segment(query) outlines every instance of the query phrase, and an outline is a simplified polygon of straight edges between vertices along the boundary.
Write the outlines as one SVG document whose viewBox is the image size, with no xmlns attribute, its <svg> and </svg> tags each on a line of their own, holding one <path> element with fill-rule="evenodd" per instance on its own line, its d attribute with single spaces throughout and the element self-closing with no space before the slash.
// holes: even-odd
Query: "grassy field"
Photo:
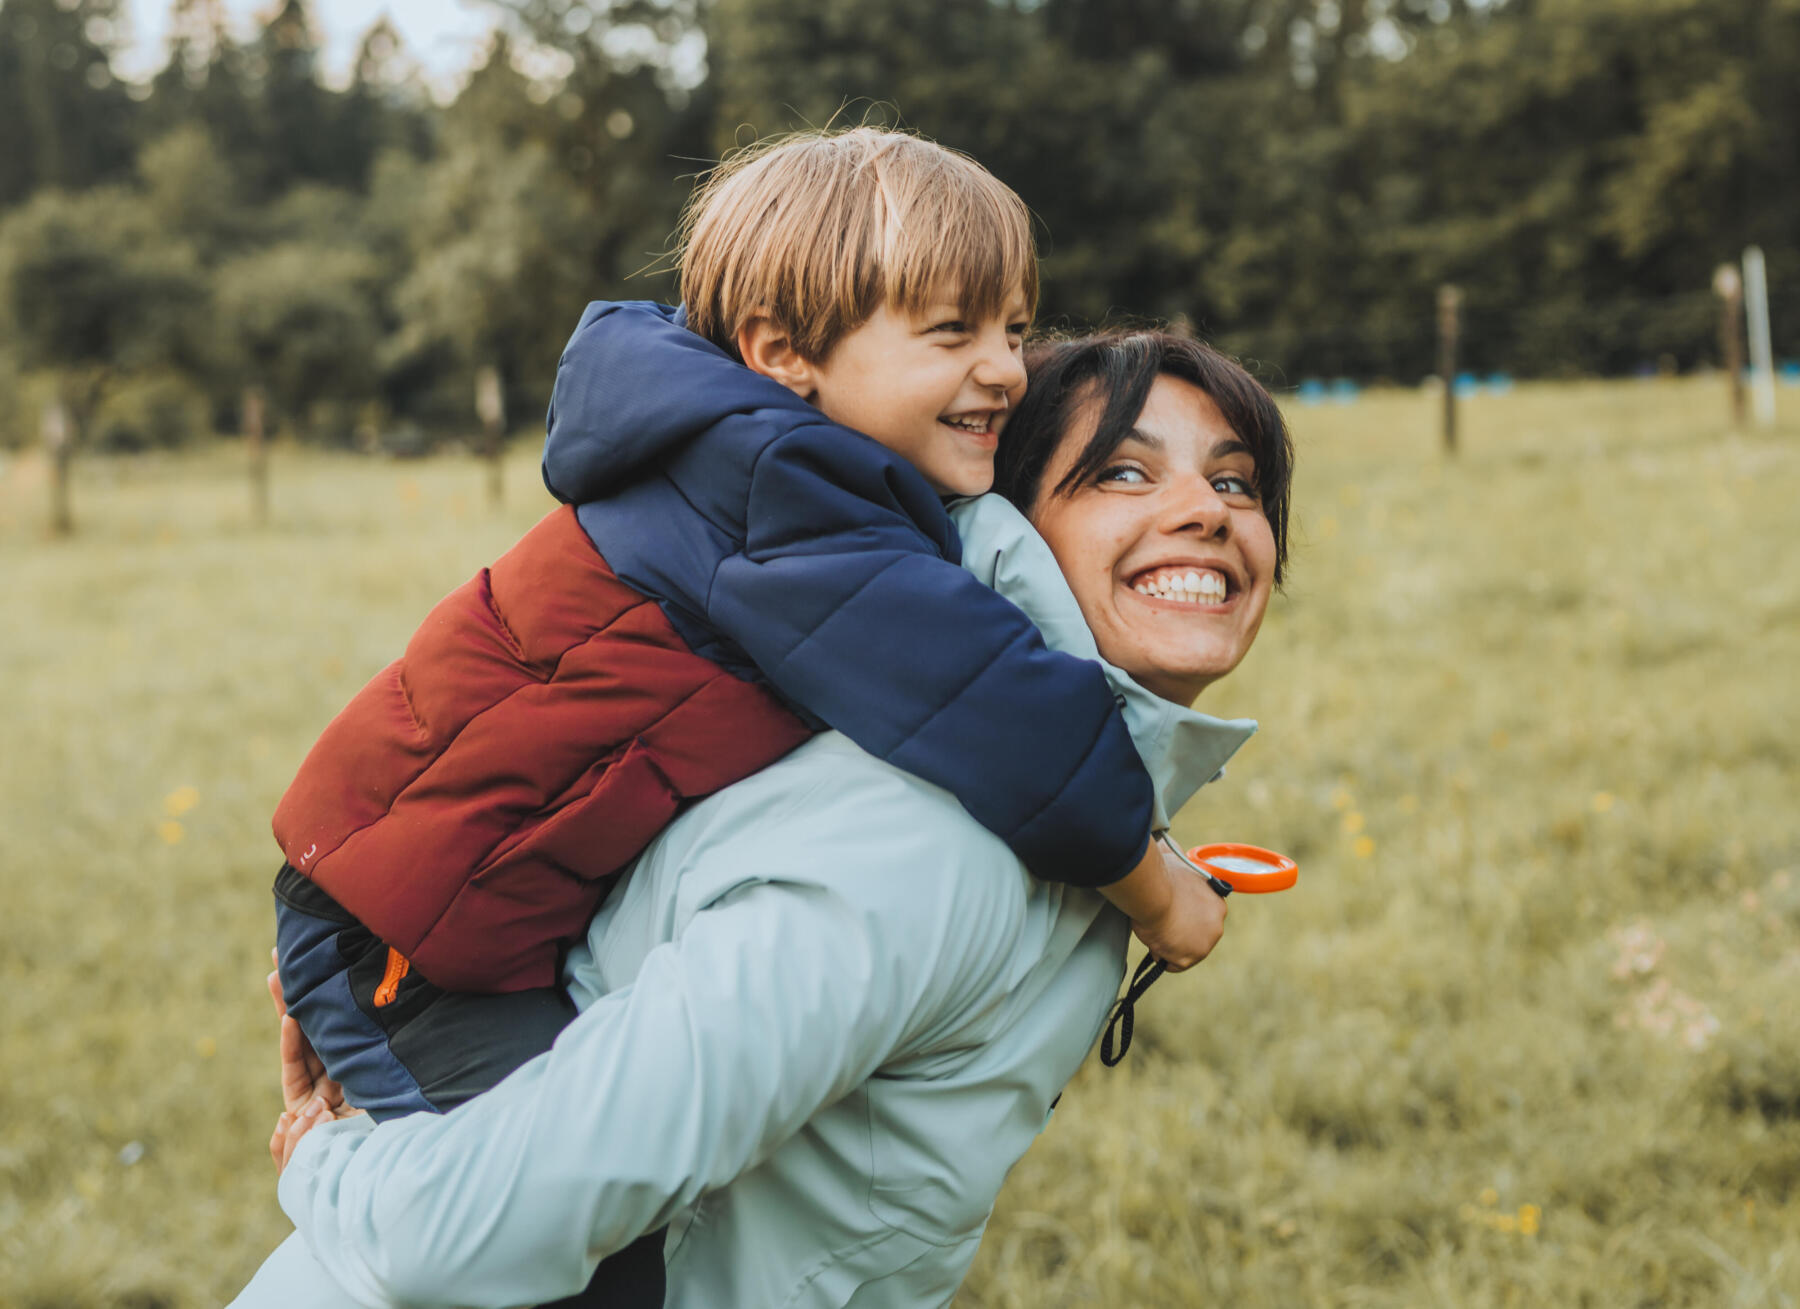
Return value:
<svg viewBox="0 0 1800 1309">
<path fill-rule="evenodd" d="M 1270 843 L 1301 860 L 1302 885 L 1284 896 L 1238 902 L 1215 960 L 1154 990 L 1123 1068 L 1086 1067 L 1004 1196 L 961 1304 L 980 1309 L 1062 1306 L 1796 1306 L 1800 1296 L 1800 572 L 1800 392 L 1784 391 L 1785 427 L 1749 437 L 1724 430 L 1722 383 L 1696 380 L 1538 387 L 1470 400 L 1460 459 L 1435 451 L 1430 397 L 1399 392 L 1292 412 L 1301 452 L 1294 573 L 1247 668 L 1201 703 L 1265 724 L 1228 777 L 1181 816 L 1180 836 Z M 394 655 L 428 604 L 510 543 L 544 509 L 530 449 L 518 450 L 505 514 L 485 510 L 474 464 L 277 455 L 274 526 L 253 531 L 235 451 L 81 468 L 75 541 L 44 539 L 42 464 L 17 457 L 0 469 L 0 558 L 7 593 L 0 637 L 0 1039 L 0 1307 L 209 1306 L 228 1298 L 285 1231 L 263 1147 L 277 1105 L 266 998 L 272 806 L 316 731 L 368 675 Z"/>
</svg>

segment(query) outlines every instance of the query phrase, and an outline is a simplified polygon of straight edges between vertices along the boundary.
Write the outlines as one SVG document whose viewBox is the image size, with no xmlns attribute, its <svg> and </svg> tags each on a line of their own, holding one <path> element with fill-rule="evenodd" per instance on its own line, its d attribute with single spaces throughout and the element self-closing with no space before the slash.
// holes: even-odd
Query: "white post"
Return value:
<svg viewBox="0 0 1800 1309">
<path fill-rule="evenodd" d="M 1760 246 L 1746 247 L 1743 257 L 1745 298 L 1752 377 L 1752 396 L 1757 424 L 1764 427 L 1773 426 L 1776 418 L 1776 400 L 1765 261 Z"/>
</svg>

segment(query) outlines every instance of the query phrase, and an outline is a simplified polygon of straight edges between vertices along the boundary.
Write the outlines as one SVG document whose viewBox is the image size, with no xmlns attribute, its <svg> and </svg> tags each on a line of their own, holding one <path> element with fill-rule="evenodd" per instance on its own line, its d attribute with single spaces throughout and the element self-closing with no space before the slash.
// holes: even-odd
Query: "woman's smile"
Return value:
<svg viewBox="0 0 1800 1309">
<path fill-rule="evenodd" d="M 1215 610 L 1225 607 L 1234 592 L 1241 591 L 1241 584 L 1233 585 L 1225 564 L 1215 560 L 1176 560 L 1142 571 L 1128 583 L 1134 593 L 1154 601 L 1189 608 L 1200 606 Z"/>
</svg>

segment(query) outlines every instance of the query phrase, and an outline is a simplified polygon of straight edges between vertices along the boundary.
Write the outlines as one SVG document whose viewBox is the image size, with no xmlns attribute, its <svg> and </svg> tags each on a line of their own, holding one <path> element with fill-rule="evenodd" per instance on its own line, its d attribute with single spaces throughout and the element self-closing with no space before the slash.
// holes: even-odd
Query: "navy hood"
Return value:
<svg viewBox="0 0 1800 1309">
<path fill-rule="evenodd" d="M 713 343 L 686 328 L 685 309 L 646 301 L 589 303 L 561 357 L 548 417 L 543 472 L 546 487 L 562 503 L 582 504 L 605 497 L 639 477 L 648 463 L 664 460 L 732 415 L 784 410 L 815 424 L 824 422 L 817 410 L 776 382 L 739 364 Z M 705 378 L 704 385 L 671 386 L 670 379 Z M 729 371 L 715 366 L 720 359 L 735 365 Z M 709 357 L 700 368 L 695 355 Z"/>
</svg>

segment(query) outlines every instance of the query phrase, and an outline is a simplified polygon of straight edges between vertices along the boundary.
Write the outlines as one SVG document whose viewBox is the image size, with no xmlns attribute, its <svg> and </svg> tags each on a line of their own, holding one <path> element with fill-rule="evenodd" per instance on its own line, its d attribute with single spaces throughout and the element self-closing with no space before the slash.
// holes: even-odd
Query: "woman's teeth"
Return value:
<svg viewBox="0 0 1800 1309">
<path fill-rule="evenodd" d="M 1133 585 L 1133 589 L 1144 595 L 1179 603 L 1214 604 L 1223 602 L 1228 591 L 1223 575 L 1213 570 L 1161 572 L 1140 578 Z"/>
</svg>

